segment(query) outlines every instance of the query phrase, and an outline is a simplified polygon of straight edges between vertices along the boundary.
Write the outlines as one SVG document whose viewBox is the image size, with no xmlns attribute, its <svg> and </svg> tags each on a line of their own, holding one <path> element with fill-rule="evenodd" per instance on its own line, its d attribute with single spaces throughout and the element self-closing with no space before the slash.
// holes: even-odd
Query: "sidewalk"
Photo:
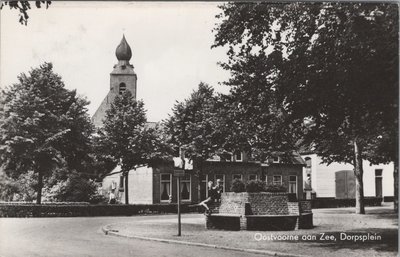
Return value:
<svg viewBox="0 0 400 257">
<path fill-rule="evenodd" d="M 269 254 L 301 256 L 397 256 L 398 246 L 398 216 L 394 214 L 392 205 L 387 205 L 380 207 L 366 207 L 366 215 L 359 215 L 353 214 L 355 208 L 321 209 L 314 209 L 314 229 L 291 231 L 240 231 L 206 230 L 204 215 L 200 214 L 188 214 L 182 215 L 182 237 L 177 237 L 177 215 L 151 216 L 138 216 L 132 217 L 132 221 L 128 223 L 111 224 L 104 227 L 112 234 L 125 237 L 150 238 L 172 243 L 176 241 L 185 242 L 221 248 L 231 248 L 244 251 L 264 251 Z"/>
</svg>

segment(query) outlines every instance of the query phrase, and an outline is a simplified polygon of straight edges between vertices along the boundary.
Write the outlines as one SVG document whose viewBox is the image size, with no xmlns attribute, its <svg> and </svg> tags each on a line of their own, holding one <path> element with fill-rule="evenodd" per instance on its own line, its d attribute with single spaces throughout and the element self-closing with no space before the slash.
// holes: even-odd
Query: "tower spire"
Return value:
<svg viewBox="0 0 400 257">
<path fill-rule="evenodd" d="M 116 56 L 119 61 L 125 61 L 129 62 L 130 58 L 131 60 L 132 54 L 131 49 L 125 38 L 125 36 L 123 33 L 123 37 L 120 43 L 117 47 L 115 52 Z"/>
</svg>

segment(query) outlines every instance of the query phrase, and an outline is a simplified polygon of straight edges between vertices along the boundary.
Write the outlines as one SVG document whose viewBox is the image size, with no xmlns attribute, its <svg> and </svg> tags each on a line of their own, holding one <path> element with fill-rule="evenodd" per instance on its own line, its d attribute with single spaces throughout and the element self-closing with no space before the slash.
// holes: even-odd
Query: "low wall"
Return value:
<svg viewBox="0 0 400 257">
<path fill-rule="evenodd" d="M 289 201 L 287 193 L 274 193 L 262 192 L 260 193 L 248 193 L 248 202 L 250 205 L 252 215 L 286 215 L 290 214 L 289 207 Z M 293 203 L 296 204 L 298 203 Z"/>
<path fill-rule="evenodd" d="M 243 215 L 286 215 L 294 213 L 292 210 L 289 210 L 289 204 L 293 210 L 293 206 L 298 206 L 298 202 L 288 202 L 288 193 L 270 193 L 266 192 L 256 193 L 237 193 L 230 192 L 221 194 L 221 204 L 219 209 L 219 213 L 225 213 Z M 251 207 L 246 209 L 246 203 Z"/>
<path fill-rule="evenodd" d="M 266 231 L 280 231 L 295 230 L 296 228 L 298 216 L 278 216 L 276 217 L 248 217 L 247 220 L 247 230 Z"/>
<path fill-rule="evenodd" d="M 221 204 L 215 204 L 211 215 L 206 217 L 206 228 L 211 228 L 237 230 L 241 229 L 256 230 L 292 230 L 296 228 L 313 228 L 311 205 L 311 201 L 290 202 L 288 194 L 283 192 L 275 193 L 264 192 L 258 193 L 237 193 L 229 192 L 221 194 Z"/>
<path fill-rule="evenodd" d="M 0 217 L 68 217 L 91 216 L 128 216 L 140 214 L 163 213 L 177 213 L 177 205 L 175 204 L 132 205 L 114 204 L 116 205 L 103 204 L 99 205 L 77 204 L 44 204 L 40 205 L 34 204 L 4 204 L 0 204 Z M 186 203 L 181 206 L 181 212 L 185 212 L 196 211 L 188 206 Z"/>
<path fill-rule="evenodd" d="M 221 203 L 219 207 L 219 213 L 227 213 L 232 214 L 245 215 L 245 203 L 248 202 L 248 193 L 237 193 L 229 192 L 227 193 L 222 193 L 221 196 Z"/>
<path fill-rule="evenodd" d="M 312 211 L 312 202 L 309 200 L 302 200 L 304 201 L 299 201 L 299 205 L 300 213 L 311 213 Z"/>
<path fill-rule="evenodd" d="M 331 208 L 350 207 L 355 207 L 356 203 L 355 199 L 345 199 L 325 198 L 318 198 L 316 199 L 312 199 L 311 201 L 312 207 L 313 209 L 322 208 Z M 379 197 L 365 197 L 364 200 L 364 205 L 367 206 L 381 206 L 381 204 L 383 200 L 383 198 Z"/>
</svg>

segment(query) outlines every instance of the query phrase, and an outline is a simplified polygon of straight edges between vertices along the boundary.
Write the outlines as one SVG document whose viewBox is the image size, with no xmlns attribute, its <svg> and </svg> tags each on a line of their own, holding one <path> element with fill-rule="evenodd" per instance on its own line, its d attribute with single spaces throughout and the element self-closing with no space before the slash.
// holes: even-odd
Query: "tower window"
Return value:
<svg viewBox="0 0 400 257">
<path fill-rule="evenodd" d="M 120 83 L 119 88 L 119 95 L 122 95 L 126 90 L 126 84 L 124 83 Z"/>
</svg>

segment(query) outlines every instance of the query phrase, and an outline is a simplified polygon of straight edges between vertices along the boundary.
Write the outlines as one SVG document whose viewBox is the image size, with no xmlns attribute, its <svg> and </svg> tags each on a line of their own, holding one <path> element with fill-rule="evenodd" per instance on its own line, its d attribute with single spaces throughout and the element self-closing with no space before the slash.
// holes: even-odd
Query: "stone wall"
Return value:
<svg viewBox="0 0 400 257">
<path fill-rule="evenodd" d="M 312 202 L 310 201 L 299 201 L 299 206 L 301 214 L 302 213 L 311 213 L 312 211 Z"/>
<path fill-rule="evenodd" d="M 235 214 L 242 215 L 290 215 L 288 214 L 299 215 L 299 202 L 288 202 L 288 193 L 271 193 L 267 192 L 257 193 L 237 193 L 229 192 L 221 194 L 221 205 L 219 209 L 219 213 Z M 246 203 L 248 203 L 248 208 L 246 208 Z M 305 207 L 308 204 L 304 204 Z"/>
<path fill-rule="evenodd" d="M 252 215 L 289 215 L 288 200 L 288 193 L 273 193 L 263 192 L 261 193 L 248 193 L 248 200 L 251 209 Z"/>
<path fill-rule="evenodd" d="M 221 204 L 219 208 L 219 213 L 227 213 L 232 214 L 245 215 L 245 203 L 248 202 L 248 193 L 234 193 L 228 192 L 230 193 L 223 193 L 221 196 Z"/>
<path fill-rule="evenodd" d="M 288 202 L 288 207 L 289 215 L 298 215 L 300 214 L 299 207 L 299 203 L 297 202 Z"/>
<path fill-rule="evenodd" d="M 275 193 L 264 192 L 260 193 L 237 193 L 229 192 L 221 194 L 221 203 L 214 204 L 212 213 L 216 216 L 206 216 L 206 228 L 212 228 L 236 230 L 240 229 L 257 230 L 292 230 L 296 228 L 301 228 L 306 229 L 313 228 L 313 218 L 311 210 L 311 201 L 289 202 L 288 194 L 283 192 Z"/>
</svg>

